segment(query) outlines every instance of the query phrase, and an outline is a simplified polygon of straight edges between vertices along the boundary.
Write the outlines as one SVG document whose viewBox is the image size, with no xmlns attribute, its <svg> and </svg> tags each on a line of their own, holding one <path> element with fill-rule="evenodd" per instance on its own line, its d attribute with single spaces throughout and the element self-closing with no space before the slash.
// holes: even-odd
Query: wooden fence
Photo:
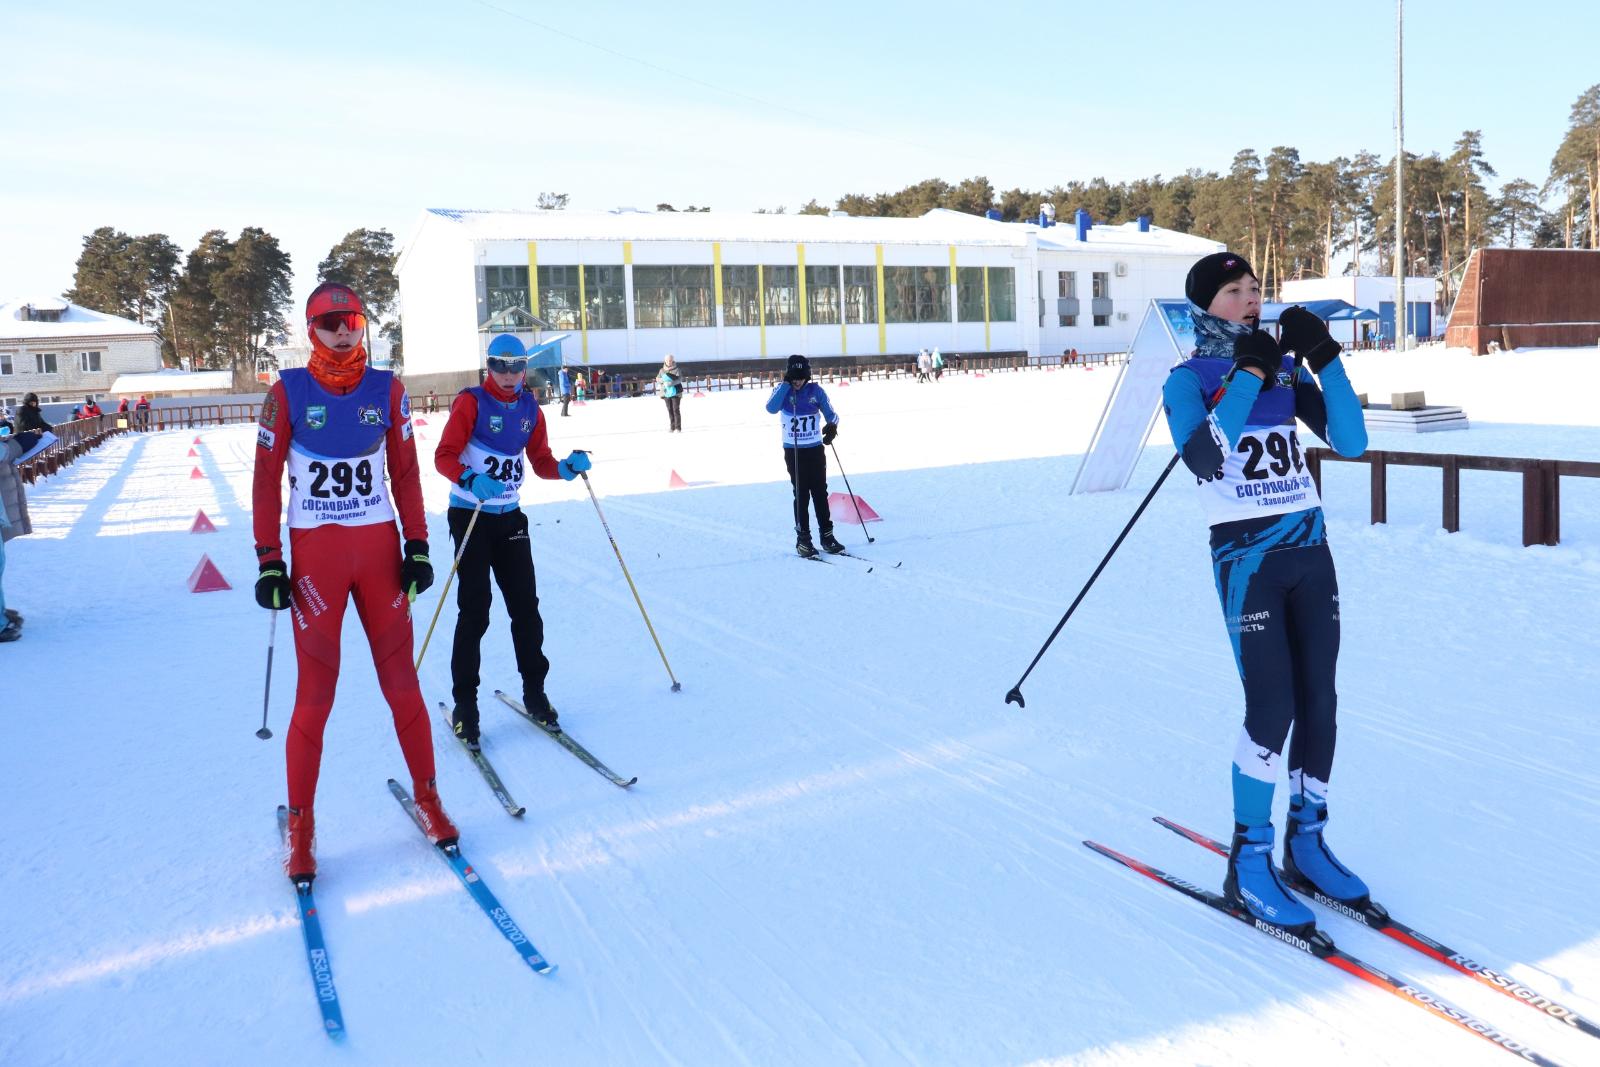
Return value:
<svg viewBox="0 0 1600 1067">
<path fill-rule="evenodd" d="M 48 448 L 19 466 L 19 473 L 26 484 L 32 484 L 39 478 L 53 474 L 72 464 L 75 460 L 119 434 L 255 421 L 259 415 L 260 403 L 200 404 L 151 408 L 144 411 L 115 412 L 56 425 L 53 430 L 58 440 Z"/>
<path fill-rule="evenodd" d="M 1344 457 L 1325 447 L 1307 449 L 1307 463 L 1321 493 L 1323 461 L 1369 464 L 1370 468 L 1371 524 L 1387 523 L 1387 470 L 1391 466 L 1439 467 L 1442 472 L 1442 528 L 1451 533 L 1460 531 L 1460 471 L 1465 470 L 1498 471 L 1522 475 L 1522 545 L 1558 545 L 1560 538 L 1560 478 L 1565 477 L 1600 478 L 1600 462 L 1369 450 L 1356 458 Z"/>
</svg>

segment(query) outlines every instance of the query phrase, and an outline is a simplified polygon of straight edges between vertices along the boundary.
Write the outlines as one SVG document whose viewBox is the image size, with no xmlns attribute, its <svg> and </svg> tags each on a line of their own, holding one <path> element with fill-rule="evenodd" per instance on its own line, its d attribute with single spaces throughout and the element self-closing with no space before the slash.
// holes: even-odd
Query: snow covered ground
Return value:
<svg viewBox="0 0 1600 1067">
<path fill-rule="evenodd" d="M 269 618 L 253 604 L 248 504 L 253 428 L 188 431 L 122 438 L 30 492 L 36 535 L 8 545 L 7 601 L 28 616 L 23 640 L 0 648 L 7 815 L 0 825 L 0 1063 L 601 1064 L 1500 1063 L 1506 1053 L 1108 862 L 1080 844 L 1092 837 L 1203 885 L 1220 886 L 1224 863 L 1149 822 L 1159 812 L 1221 837 L 1230 829 L 1228 772 L 1242 701 L 1213 589 L 1202 518 L 1181 477 L 1166 486 L 1026 686 L 1026 711 L 1001 701 L 1170 455 L 1156 440 L 1126 493 L 1065 495 L 1114 373 L 1075 369 L 833 388 L 850 483 L 886 520 L 840 536 L 879 565 L 794 559 L 777 430 L 751 391 L 687 399 L 681 436 L 655 400 L 602 400 L 551 421 L 556 447 L 594 450 L 593 484 L 684 691 L 674 695 L 582 485 L 536 482 L 529 491 L 554 700 L 571 732 L 639 785 L 617 790 L 491 700 L 484 703 L 486 750 L 528 815 L 509 819 L 459 750 L 435 729 L 442 791 L 470 859 L 559 972 L 543 978 L 525 968 L 386 793 L 384 778 L 405 772 L 353 612 L 318 797 L 319 903 L 350 1037 L 343 1048 L 322 1037 L 275 830 L 295 663 L 284 627 L 272 690 L 273 742 L 256 741 Z M 1396 916 L 1596 1019 L 1600 1017 L 1600 939 L 1591 892 L 1600 881 L 1600 482 L 1565 481 L 1562 546 L 1522 549 L 1515 475 L 1463 474 L 1463 533 L 1438 531 L 1438 472 L 1391 471 L 1391 524 L 1367 526 L 1366 468 L 1330 464 L 1324 490 L 1343 591 L 1342 727 L 1329 838 Z M 1373 447 L 1600 460 L 1600 355 L 1587 351 L 1353 357 L 1358 389 L 1417 389 L 1468 410 L 1469 432 L 1373 435 Z M 1600 1062 L 1600 1044 L 1387 940 L 1330 915 L 1324 926 L 1347 950 L 1428 987 L 1564 1063 Z M 448 605 L 421 672 L 429 701 L 448 699 Z M 485 681 L 516 688 L 506 627 L 498 620 L 486 644 Z M 191 596 L 184 581 L 206 551 L 234 590 Z M 445 555 L 443 479 L 427 478 L 436 560 Z M 197 508 L 219 524 L 212 536 L 187 533 Z M 443 416 L 418 429 L 429 454 Z M 420 635 L 439 587 L 418 602 Z"/>
</svg>

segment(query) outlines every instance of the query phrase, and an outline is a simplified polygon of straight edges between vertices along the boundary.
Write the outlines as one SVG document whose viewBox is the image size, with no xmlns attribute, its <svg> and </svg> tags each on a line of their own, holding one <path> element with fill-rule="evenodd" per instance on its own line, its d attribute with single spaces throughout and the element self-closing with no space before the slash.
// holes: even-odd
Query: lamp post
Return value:
<svg viewBox="0 0 1600 1067">
<path fill-rule="evenodd" d="M 1403 0 L 1396 0 L 1396 13 L 1395 62 L 1396 66 L 1395 109 L 1396 152 L 1395 161 L 1395 251 L 1393 259 L 1395 267 L 1395 311 L 1396 351 L 1405 351 L 1407 347 L 1407 320 L 1405 294 L 1405 269 L 1403 177 L 1404 150 L 1403 145 Z"/>
</svg>

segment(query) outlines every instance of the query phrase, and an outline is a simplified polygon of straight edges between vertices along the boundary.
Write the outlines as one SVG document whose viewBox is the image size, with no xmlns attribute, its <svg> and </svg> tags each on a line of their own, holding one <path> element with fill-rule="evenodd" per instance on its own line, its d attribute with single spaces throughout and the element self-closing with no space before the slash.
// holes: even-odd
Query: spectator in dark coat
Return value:
<svg viewBox="0 0 1600 1067">
<path fill-rule="evenodd" d="M 3 582 L 6 558 L 5 542 L 32 532 L 23 484 L 14 464 L 38 436 L 32 432 L 19 439 L 8 432 L 0 432 L 0 643 L 13 641 L 20 637 L 22 616 L 5 605 Z"/>
<path fill-rule="evenodd" d="M 16 432 L 20 434 L 35 430 L 41 431 L 48 431 L 53 429 L 44 418 L 40 409 L 39 400 L 36 393 L 30 392 L 24 396 L 22 407 L 18 410 L 16 424 Z"/>
</svg>

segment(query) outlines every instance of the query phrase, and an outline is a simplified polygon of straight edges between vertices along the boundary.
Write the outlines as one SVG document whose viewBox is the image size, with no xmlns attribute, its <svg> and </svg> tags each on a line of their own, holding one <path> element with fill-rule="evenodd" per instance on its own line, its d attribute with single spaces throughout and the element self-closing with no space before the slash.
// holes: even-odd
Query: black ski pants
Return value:
<svg viewBox="0 0 1600 1067">
<path fill-rule="evenodd" d="M 681 407 L 682 393 L 672 396 L 663 398 L 669 415 L 669 431 L 681 431 Z"/>
<path fill-rule="evenodd" d="M 491 572 L 500 589 L 510 620 L 515 659 L 525 691 L 542 692 L 550 665 L 542 650 L 543 632 L 526 516 L 520 509 L 502 513 L 480 513 L 461 557 L 456 576 L 458 612 L 451 663 L 454 703 L 475 706 L 480 678 L 480 642 L 488 627 L 492 594 L 490 586 Z M 451 537 L 458 553 L 473 512 L 466 508 L 449 507 L 448 520 Z"/>
<path fill-rule="evenodd" d="M 815 510 L 820 534 L 830 534 L 833 528 L 828 502 L 826 457 L 823 445 L 784 449 L 785 461 L 794 495 L 793 506 L 796 534 L 809 536 L 811 531 L 808 499 Z"/>
</svg>

